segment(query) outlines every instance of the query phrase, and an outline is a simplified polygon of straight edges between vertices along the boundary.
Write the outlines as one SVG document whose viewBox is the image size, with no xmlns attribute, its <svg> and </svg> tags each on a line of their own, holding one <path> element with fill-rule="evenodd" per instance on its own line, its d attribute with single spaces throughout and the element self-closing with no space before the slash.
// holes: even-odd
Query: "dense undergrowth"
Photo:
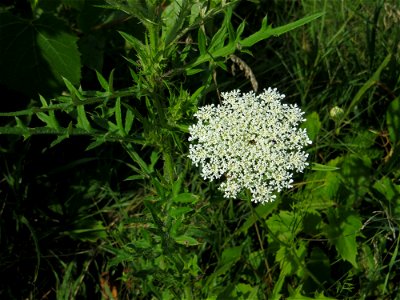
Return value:
<svg viewBox="0 0 400 300">
<path fill-rule="evenodd" d="M 399 149 L 400 131 L 400 6 L 398 1 L 328 0 L 276 1 L 207 1 L 107 0 L 9 1 L 0 5 L 0 77 L 2 105 L 0 116 L 0 247 L 1 299 L 400 299 L 399 281 L 400 169 Z M 188 129 L 199 106 L 221 102 L 220 93 L 239 88 L 243 91 L 261 90 L 273 86 L 286 95 L 285 102 L 298 104 L 306 113 L 304 127 L 313 143 L 307 149 L 310 166 L 301 174 L 296 175 L 294 187 L 277 195 L 276 201 L 263 205 L 252 203 L 245 192 L 236 199 L 226 199 L 218 188 L 219 182 L 205 182 L 188 158 Z"/>
</svg>

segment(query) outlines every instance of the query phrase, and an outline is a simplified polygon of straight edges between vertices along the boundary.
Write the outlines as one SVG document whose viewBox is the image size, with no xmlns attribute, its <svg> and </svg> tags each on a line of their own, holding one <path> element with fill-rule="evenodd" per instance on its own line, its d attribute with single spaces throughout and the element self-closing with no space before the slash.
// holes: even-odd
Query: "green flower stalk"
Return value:
<svg viewBox="0 0 400 300">
<path fill-rule="evenodd" d="M 276 89 L 269 88 L 257 96 L 252 92 L 241 94 L 239 90 L 222 93 L 223 100 L 221 105 L 208 105 L 201 107 L 195 115 L 199 119 L 197 123 L 189 127 L 190 134 L 189 141 L 193 141 L 189 147 L 189 157 L 195 166 L 201 166 L 201 175 L 204 179 L 215 180 L 223 176 L 227 179 L 219 185 L 226 198 L 235 198 L 242 189 L 248 189 L 252 195 L 252 201 L 264 203 L 273 201 L 276 197 L 275 193 L 291 187 L 293 182 L 293 171 L 302 172 L 307 165 L 308 154 L 303 151 L 304 146 L 312 143 L 305 129 L 298 128 L 298 124 L 305 121 L 302 111 L 295 105 L 288 105 L 281 102 L 285 95 L 279 94 Z"/>
</svg>

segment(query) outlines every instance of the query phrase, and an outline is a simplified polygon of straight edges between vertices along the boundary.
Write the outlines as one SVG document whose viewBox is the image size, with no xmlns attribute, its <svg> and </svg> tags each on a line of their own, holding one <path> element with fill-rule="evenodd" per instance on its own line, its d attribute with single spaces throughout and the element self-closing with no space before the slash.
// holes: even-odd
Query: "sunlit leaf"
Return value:
<svg viewBox="0 0 400 300">
<path fill-rule="evenodd" d="M 302 125 L 301 127 L 307 129 L 307 134 L 312 141 L 316 141 L 315 140 L 320 130 L 321 126 L 321 124 L 319 116 L 317 112 L 314 112 L 306 116 L 306 120 Z"/>
<path fill-rule="evenodd" d="M 181 244 L 187 246 L 194 246 L 199 244 L 199 242 L 195 239 L 189 236 L 181 235 L 183 236 L 174 237 L 174 240 L 179 244 Z"/>
</svg>

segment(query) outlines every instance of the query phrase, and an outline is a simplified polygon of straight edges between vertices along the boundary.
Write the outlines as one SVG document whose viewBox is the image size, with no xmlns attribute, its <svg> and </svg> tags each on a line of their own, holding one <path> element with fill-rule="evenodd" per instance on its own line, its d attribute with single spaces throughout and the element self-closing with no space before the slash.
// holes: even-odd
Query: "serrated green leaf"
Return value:
<svg viewBox="0 0 400 300">
<path fill-rule="evenodd" d="M 88 151 L 97 147 L 105 143 L 105 139 L 103 138 L 97 138 L 97 139 L 89 144 L 85 150 L 86 151 Z"/>
<path fill-rule="evenodd" d="M 97 78 L 100 84 L 104 90 L 109 92 L 110 91 L 108 82 L 107 81 L 102 75 L 101 73 L 96 70 L 95 70 Z"/>
<path fill-rule="evenodd" d="M 64 83 L 71 95 L 76 97 L 80 100 L 82 100 L 84 99 L 82 95 L 67 78 L 63 77 L 62 80 L 63 78 Z M 74 100 L 73 96 L 72 99 L 73 100 Z"/>
<path fill-rule="evenodd" d="M 80 128 L 85 130 L 89 132 L 93 131 L 92 130 L 91 126 L 87 118 L 84 106 L 82 105 L 78 105 L 77 108 L 78 117 L 77 120 L 77 128 Z"/>
<path fill-rule="evenodd" d="M 24 140 L 28 139 L 31 135 L 26 125 L 22 122 L 20 118 L 16 117 L 15 118 L 17 124 L 17 128 L 21 128 L 23 130 L 23 134 Z"/>
<path fill-rule="evenodd" d="M 228 35 L 227 30 L 228 29 L 224 26 L 221 26 L 221 27 L 212 38 L 210 43 L 209 46 L 209 51 L 212 52 L 216 49 L 222 48 Z M 231 8 L 227 10 L 223 24 L 226 24 L 230 19 L 232 14 L 232 10 Z M 226 19 L 229 18 L 229 20 Z"/>
<path fill-rule="evenodd" d="M 162 30 L 162 38 L 166 46 L 175 40 L 180 32 L 185 21 L 190 12 L 190 6 L 193 4 L 187 0 L 175 0 L 170 3 L 163 12 L 163 21 L 164 19 Z"/>
<path fill-rule="evenodd" d="M 133 47 L 135 51 L 140 52 L 141 52 L 141 50 L 145 48 L 145 45 L 139 40 L 131 35 L 121 31 L 118 31 L 120 35 L 124 38 L 124 40 L 128 43 Z"/>
<path fill-rule="evenodd" d="M 322 16 L 325 13 L 318 13 L 305 17 L 301 19 L 285 25 L 274 28 L 267 24 L 267 20 L 265 17 L 260 30 L 248 37 L 239 42 L 243 47 L 250 47 L 259 42 L 272 36 L 278 36 L 289 31 L 293 30 L 310 22 Z"/>
<path fill-rule="evenodd" d="M 0 80 L 8 86 L 19 91 L 36 97 L 38 93 L 47 95 L 51 91 L 58 91 L 62 86 L 62 80 L 61 76 L 68 78 L 73 84 L 78 84 L 80 79 L 80 56 L 77 45 L 77 37 L 69 33 L 69 29 L 64 25 L 63 21 L 50 14 L 43 14 L 37 19 L 33 21 L 26 19 L 21 19 L 4 11 L 0 16 L 0 60 Z"/>
<path fill-rule="evenodd" d="M 357 245 L 356 238 L 359 234 L 362 224 L 360 216 L 354 211 L 347 211 L 343 209 L 331 209 L 328 213 L 329 224 L 325 226 L 325 230 L 324 231 L 330 243 L 335 246 L 336 249 L 341 258 L 349 262 L 356 268 L 358 268 L 358 264 L 356 259 L 358 251 L 358 247 Z"/>
<path fill-rule="evenodd" d="M 48 112 L 48 114 L 41 112 L 36 113 L 37 117 L 47 125 L 47 127 L 59 130 L 61 129 L 59 124 L 55 116 L 55 112 L 51 110 L 51 111 Z M 48 105 L 45 99 L 40 95 L 40 100 L 42 104 L 42 107 L 48 107 Z"/>
<path fill-rule="evenodd" d="M 60 143 L 64 140 L 68 138 L 69 136 L 68 134 L 64 134 L 64 135 L 59 136 L 50 144 L 50 148 L 54 147 Z"/>
</svg>

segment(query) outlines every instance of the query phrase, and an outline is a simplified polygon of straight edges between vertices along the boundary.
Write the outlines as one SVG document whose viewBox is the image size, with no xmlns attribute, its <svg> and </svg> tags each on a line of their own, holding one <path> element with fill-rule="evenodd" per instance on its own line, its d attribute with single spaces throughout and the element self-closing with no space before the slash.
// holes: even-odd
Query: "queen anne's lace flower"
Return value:
<svg viewBox="0 0 400 300">
<path fill-rule="evenodd" d="M 219 185 L 226 198 L 234 198 L 242 189 L 247 189 L 252 193 L 252 202 L 270 202 L 276 198 L 275 192 L 279 192 L 283 189 L 291 187 L 293 171 L 302 172 L 308 164 L 306 160 L 309 155 L 301 149 L 311 142 L 307 135 L 306 130 L 298 128 L 299 123 L 305 121 L 302 111 L 295 105 L 282 104 L 281 101 L 285 96 L 278 93 L 276 89 L 269 88 L 257 97 L 253 92 L 242 94 L 237 90 L 222 94 L 223 100 L 221 105 L 216 106 L 212 104 L 201 107 L 195 115 L 198 119 L 198 123 L 189 127 L 190 133 L 189 141 L 196 141 L 189 146 L 189 157 L 195 166 L 201 166 L 201 176 L 205 179 L 214 180 L 223 176 L 227 179 Z"/>
</svg>

